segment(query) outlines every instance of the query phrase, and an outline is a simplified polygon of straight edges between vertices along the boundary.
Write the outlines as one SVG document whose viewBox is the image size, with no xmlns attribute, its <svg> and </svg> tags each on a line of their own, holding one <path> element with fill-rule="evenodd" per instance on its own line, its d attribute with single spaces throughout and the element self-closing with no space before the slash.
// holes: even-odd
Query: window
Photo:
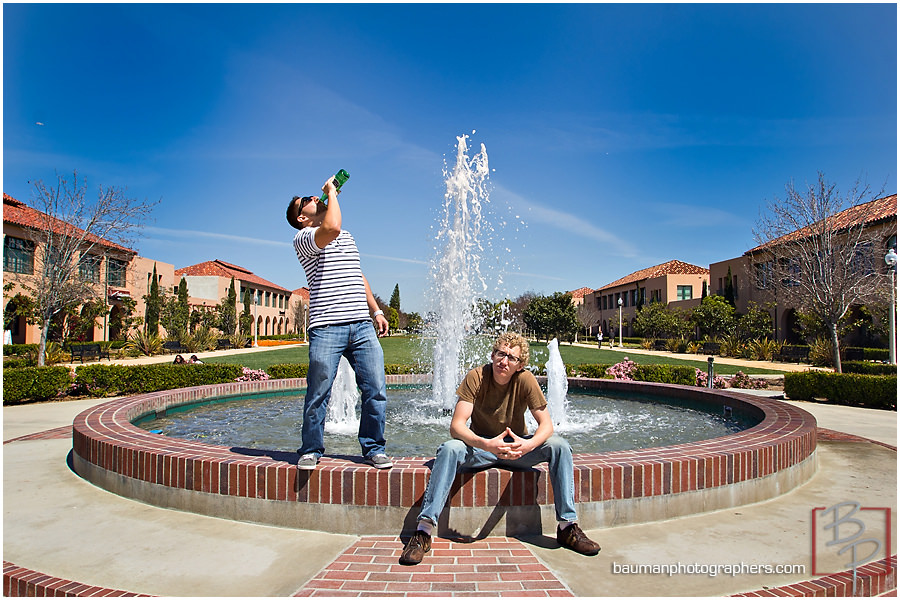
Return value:
<svg viewBox="0 0 900 600">
<path fill-rule="evenodd" d="M 852 272 L 858 275 L 867 275 L 875 273 L 874 255 L 871 243 L 864 242 L 856 245 L 853 256 L 851 259 L 851 268 Z"/>
<path fill-rule="evenodd" d="M 7 235 L 4 239 L 4 271 L 23 274 L 33 274 L 34 270 L 34 242 L 27 240 L 12 237 Z"/>
<path fill-rule="evenodd" d="M 101 256 L 89 254 L 82 254 L 81 259 L 79 262 L 79 276 L 85 281 L 96 283 L 100 283 L 100 265 L 102 260 Z"/>
<path fill-rule="evenodd" d="M 602 305 L 597 307 L 606 310 L 607 308 L 607 298 L 605 295 L 598 299 L 599 302 L 602 298 Z"/>
<path fill-rule="evenodd" d="M 677 300 L 688 300 L 692 299 L 692 285 L 678 285 L 677 288 Z"/>
<path fill-rule="evenodd" d="M 269 308 L 270 304 L 271 292 L 267 292 L 269 291 L 265 292 L 265 306 Z"/>
<path fill-rule="evenodd" d="M 788 259 L 780 259 L 781 268 L 784 275 L 781 281 L 782 285 L 786 287 L 795 287 L 800 285 L 799 279 L 800 273 L 800 265 L 798 261 L 794 259 Z"/>
<path fill-rule="evenodd" d="M 110 258 L 107 262 L 107 284 L 115 286 L 126 286 L 126 278 L 127 264 L 126 262 Z"/>
<path fill-rule="evenodd" d="M 638 291 L 637 289 L 633 289 L 635 290 L 631 290 L 631 306 L 637 306 Z"/>
<path fill-rule="evenodd" d="M 769 288 L 772 282 L 772 277 L 773 263 L 770 261 L 768 262 L 757 263 L 754 265 L 756 277 L 756 285 L 757 289 L 765 289 Z"/>
</svg>

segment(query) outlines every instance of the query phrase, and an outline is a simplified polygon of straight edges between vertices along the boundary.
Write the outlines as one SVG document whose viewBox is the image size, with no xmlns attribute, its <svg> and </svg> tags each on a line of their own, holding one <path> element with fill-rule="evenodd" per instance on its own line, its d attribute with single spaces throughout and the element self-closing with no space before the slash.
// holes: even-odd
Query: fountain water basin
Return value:
<svg viewBox="0 0 900 600">
<path fill-rule="evenodd" d="M 395 457 L 393 470 L 375 470 L 356 457 L 324 456 L 315 472 L 300 472 L 295 468 L 296 452 L 232 448 L 161 436 L 140 429 L 131 422 L 143 416 L 209 400 L 234 396 L 295 395 L 306 386 L 303 378 L 213 385 L 151 393 L 111 401 L 81 413 L 73 423 L 73 467 L 80 476 L 111 492 L 151 504 L 220 517 L 282 526 L 350 534 L 395 534 L 413 529 L 430 471 L 430 457 Z M 575 455 L 575 496 L 582 528 L 592 529 L 665 519 L 760 501 L 782 494 L 807 481 L 815 472 L 816 420 L 806 412 L 785 403 L 722 390 L 609 380 L 568 379 L 568 387 L 665 396 L 688 403 L 700 402 L 758 416 L 759 424 L 740 433 L 683 445 Z M 489 470 L 459 474 L 439 526 L 468 535 L 536 533 L 554 527 L 553 498 L 545 466 L 526 471 Z M 423 375 L 388 376 L 389 385 L 429 384 L 431 378 Z"/>
</svg>

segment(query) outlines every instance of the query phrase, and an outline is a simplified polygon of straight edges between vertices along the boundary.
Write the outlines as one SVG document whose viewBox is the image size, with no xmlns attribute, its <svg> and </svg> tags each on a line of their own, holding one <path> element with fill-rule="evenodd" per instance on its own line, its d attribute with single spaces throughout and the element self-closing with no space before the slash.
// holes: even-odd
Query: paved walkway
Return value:
<svg viewBox="0 0 900 600">
<path fill-rule="evenodd" d="M 120 593 L 167 596 L 422 595 L 719 596 L 767 589 L 791 595 L 816 592 L 850 596 L 849 578 L 824 578 L 811 572 L 812 553 L 819 557 L 818 573 L 843 571 L 847 558 L 823 547 L 812 550 L 812 510 L 854 500 L 865 507 L 887 507 L 896 515 L 897 475 L 896 459 L 897 413 L 808 403 L 795 403 L 815 414 L 821 428 L 817 474 L 807 483 L 775 499 L 744 506 L 660 522 L 587 532 L 604 547 L 597 557 L 583 557 L 561 548 L 548 535 L 523 538 L 492 537 L 471 543 L 440 538 L 422 564 L 413 568 L 397 564 L 403 541 L 394 536 L 352 536 L 288 529 L 238 522 L 163 509 L 119 497 L 87 483 L 72 472 L 67 462 L 71 446 L 70 426 L 76 414 L 99 401 L 85 400 L 3 407 L 3 520 L 4 595 L 38 594 L 47 587 L 81 595 Z M 684 570 L 705 571 L 734 564 L 782 568 L 786 565 L 803 565 L 806 574 L 651 574 L 628 574 L 629 569 L 658 570 L 680 564 Z M 878 521 L 866 524 L 872 537 L 885 537 Z M 896 549 L 896 522 L 891 520 L 890 547 Z"/>
</svg>

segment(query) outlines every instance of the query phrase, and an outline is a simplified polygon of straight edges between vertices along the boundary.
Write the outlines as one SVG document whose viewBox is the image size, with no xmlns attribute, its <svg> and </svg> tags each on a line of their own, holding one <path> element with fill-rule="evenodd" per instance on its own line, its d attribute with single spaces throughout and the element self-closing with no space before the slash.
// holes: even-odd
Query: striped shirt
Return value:
<svg viewBox="0 0 900 600">
<path fill-rule="evenodd" d="M 310 300 L 309 325 L 310 329 L 333 324 L 348 323 L 370 319 L 364 281 L 360 266 L 359 253 L 353 237 L 348 231 L 342 230 L 336 239 L 331 242 L 323 249 L 317 247 L 314 237 L 317 227 L 305 227 L 295 235 L 293 245 L 299 260 L 305 271 L 310 292 Z"/>
</svg>

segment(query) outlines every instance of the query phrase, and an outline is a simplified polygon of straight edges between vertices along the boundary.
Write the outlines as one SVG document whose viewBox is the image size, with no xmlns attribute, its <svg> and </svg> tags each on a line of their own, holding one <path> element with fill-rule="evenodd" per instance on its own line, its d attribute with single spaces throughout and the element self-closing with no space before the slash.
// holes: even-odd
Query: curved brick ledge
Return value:
<svg viewBox="0 0 900 600">
<path fill-rule="evenodd" d="M 73 462 L 77 474 L 116 494 L 157 505 L 226 518 L 299 528 L 354 534 L 395 534 L 413 529 L 429 474 L 430 457 L 397 458 L 393 469 L 382 471 L 363 465 L 359 457 L 325 456 L 316 471 L 300 472 L 295 468 L 296 452 L 228 448 L 152 434 L 131 424 L 139 417 L 181 405 L 230 396 L 267 395 L 294 395 L 306 385 L 303 379 L 221 384 L 158 392 L 114 400 L 84 411 L 73 422 Z M 659 520 L 761 501 L 784 493 L 808 480 L 815 473 L 816 421 L 809 413 L 787 404 L 728 391 L 647 383 L 571 378 L 569 387 L 660 394 L 683 401 L 707 404 L 717 410 L 730 407 L 735 415 L 755 416 L 761 422 L 743 432 L 699 442 L 664 447 L 593 454 L 575 455 L 575 494 L 581 526 L 588 529 Z M 504 526 L 507 536 L 555 528 L 552 491 L 543 465 L 528 471 L 487 470 L 459 475 L 439 527 L 463 535 L 484 535 Z M 389 385 L 428 383 L 428 376 L 388 376 Z"/>
</svg>

